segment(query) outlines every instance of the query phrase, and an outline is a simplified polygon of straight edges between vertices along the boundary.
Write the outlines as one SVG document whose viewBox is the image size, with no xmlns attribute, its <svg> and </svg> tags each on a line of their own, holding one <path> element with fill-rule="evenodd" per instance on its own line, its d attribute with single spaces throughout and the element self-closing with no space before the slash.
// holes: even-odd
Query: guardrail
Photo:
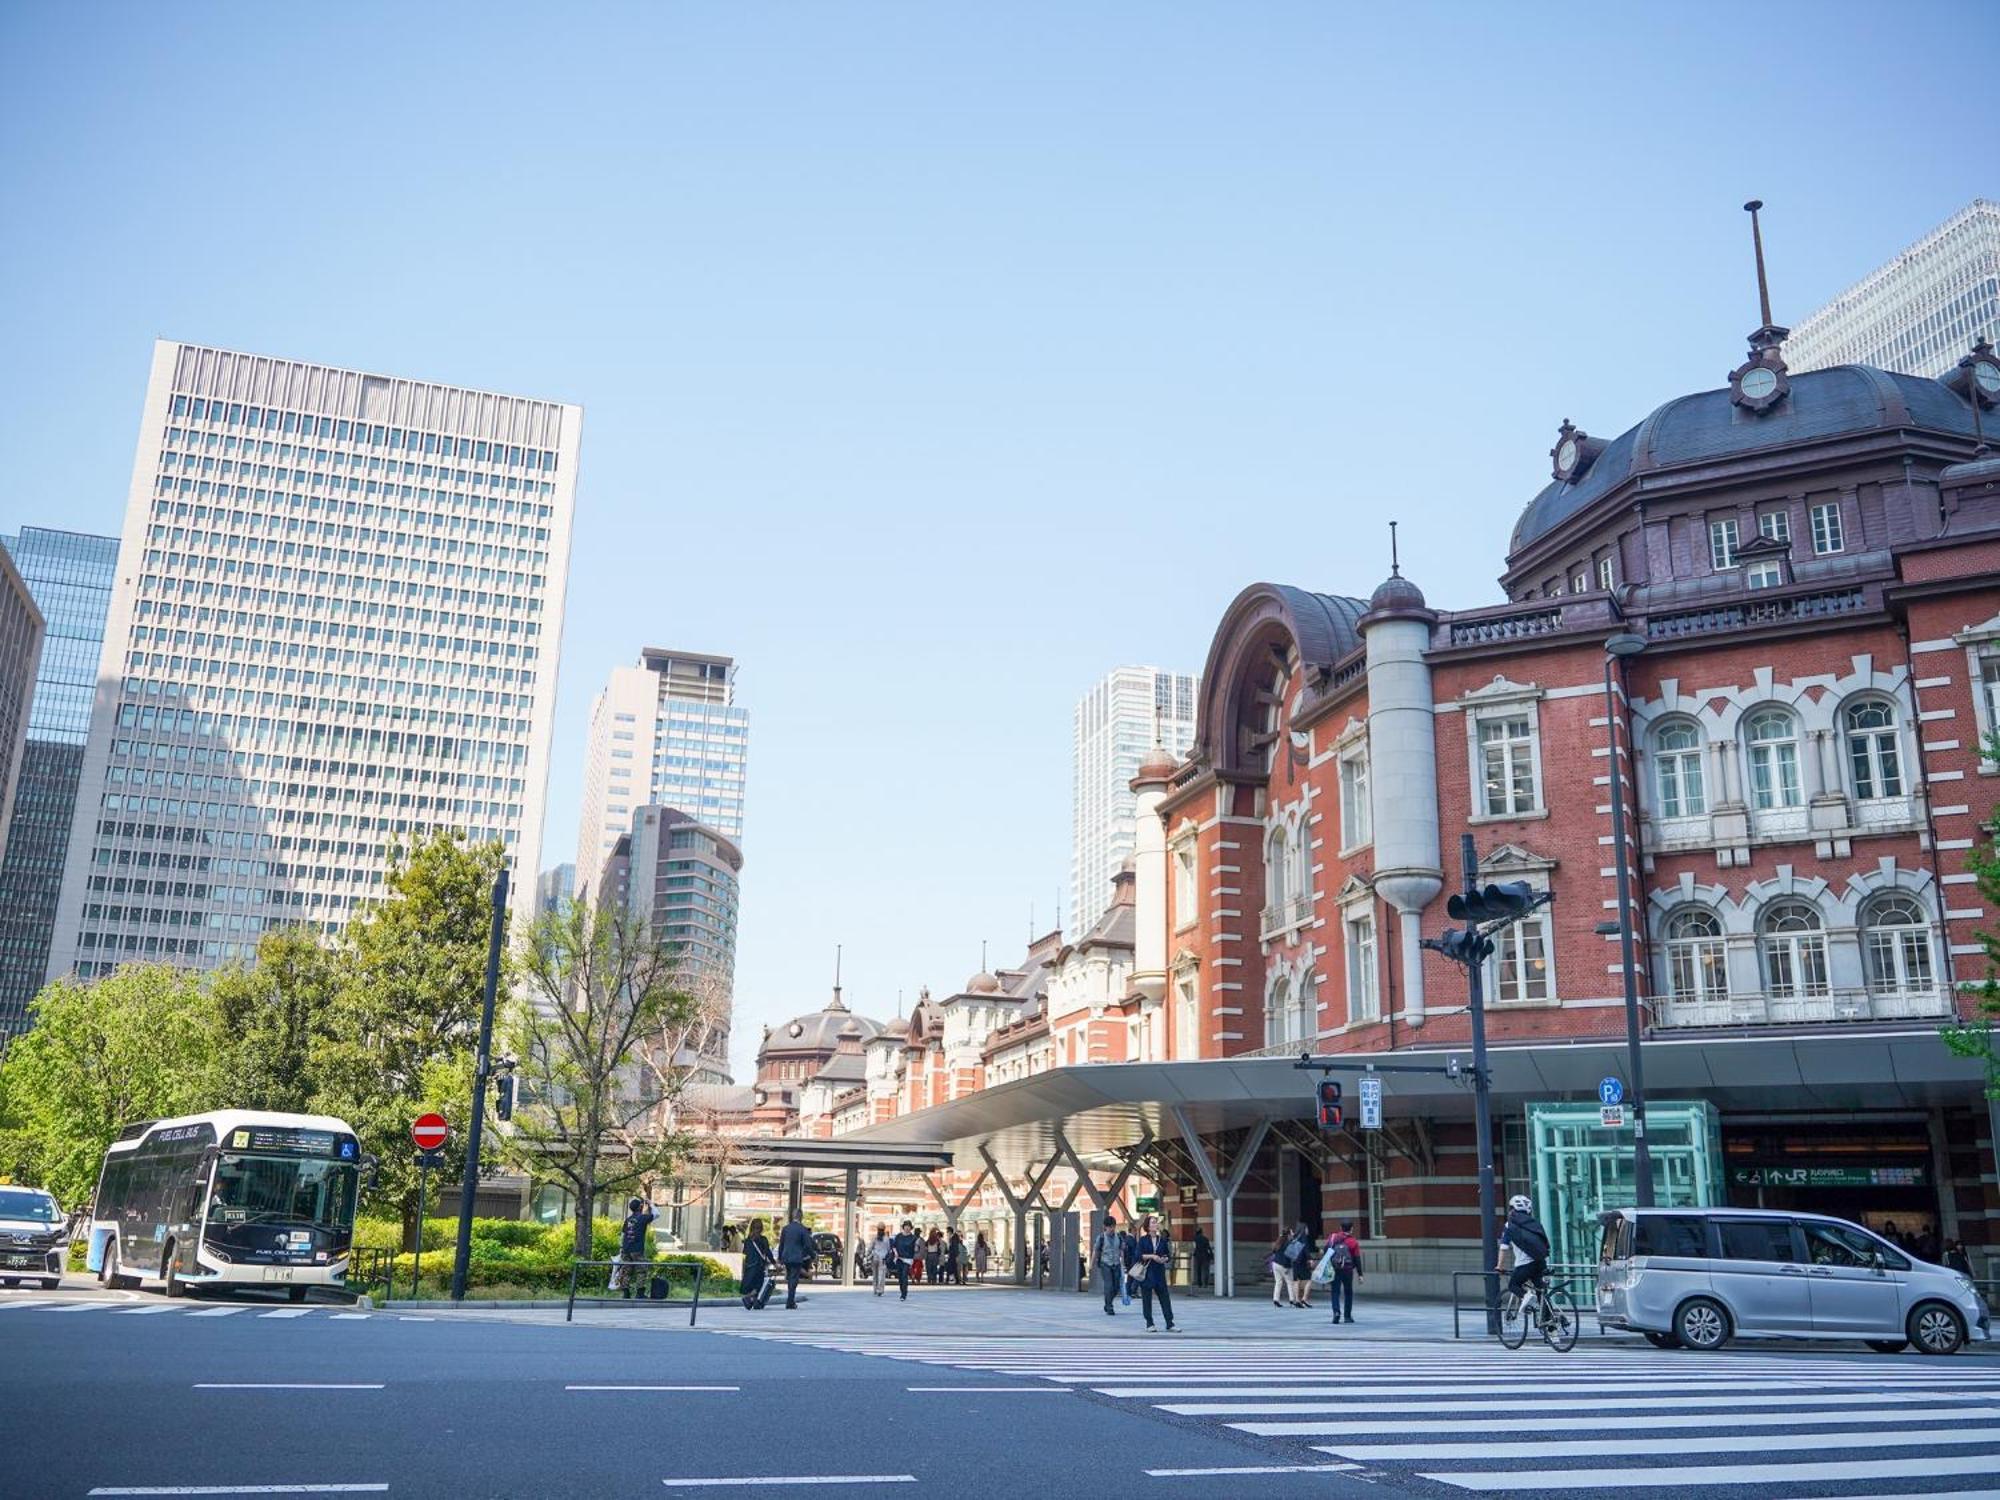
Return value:
<svg viewBox="0 0 2000 1500">
<path fill-rule="evenodd" d="M 572 1321 L 576 1304 L 623 1304 L 633 1303 L 662 1307 L 690 1307 L 689 1327 L 695 1327 L 706 1268 L 701 1262 L 637 1260 L 595 1260 L 573 1259 L 565 1320 Z M 578 1292 L 579 1274 L 584 1268 L 598 1268 L 607 1272 L 620 1265 L 624 1266 L 629 1285 L 635 1286 L 631 1297 L 621 1292 L 597 1295 Z M 691 1295 L 686 1301 L 671 1296 L 672 1281 L 676 1273 L 686 1273 L 691 1281 Z M 665 1283 L 666 1295 L 652 1296 L 654 1281 Z"/>
<path fill-rule="evenodd" d="M 1467 1336 L 1461 1329 L 1462 1313 L 1477 1313 L 1479 1318 L 1475 1336 L 1486 1337 L 1491 1334 L 1486 1325 L 1487 1312 L 1486 1283 L 1494 1285 L 1494 1307 L 1505 1288 L 1507 1272 L 1458 1271 L 1452 1273 L 1452 1301 L 1453 1335 L 1455 1339 Z M 1569 1293 L 1581 1320 L 1586 1315 L 1596 1321 L 1596 1264 L 1566 1263 L 1549 1265 L 1548 1281 Z M 1478 1283 L 1478 1291 L 1469 1302 L 1463 1289 L 1466 1283 Z"/>
<path fill-rule="evenodd" d="M 344 1282 L 347 1289 L 358 1294 L 380 1287 L 385 1298 L 393 1294 L 393 1283 L 395 1252 L 386 1248 L 350 1249 L 348 1270 Z"/>
</svg>

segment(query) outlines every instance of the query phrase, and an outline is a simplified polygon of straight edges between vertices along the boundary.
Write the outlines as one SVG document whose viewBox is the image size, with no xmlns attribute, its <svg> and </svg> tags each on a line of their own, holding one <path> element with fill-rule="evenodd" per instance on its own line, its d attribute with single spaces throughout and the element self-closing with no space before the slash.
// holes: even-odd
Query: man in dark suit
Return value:
<svg viewBox="0 0 2000 1500">
<path fill-rule="evenodd" d="M 798 1283 L 815 1256 L 810 1233 L 801 1220 L 798 1212 L 794 1210 L 782 1231 L 778 1248 L 778 1258 L 785 1271 L 787 1299 L 786 1307 L 789 1311 L 797 1306 L 796 1295 Z"/>
</svg>

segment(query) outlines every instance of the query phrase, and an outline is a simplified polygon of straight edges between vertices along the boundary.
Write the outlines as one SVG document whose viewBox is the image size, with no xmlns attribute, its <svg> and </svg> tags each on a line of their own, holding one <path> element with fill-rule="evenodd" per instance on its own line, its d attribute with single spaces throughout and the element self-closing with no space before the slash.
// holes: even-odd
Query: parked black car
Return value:
<svg viewBox="0 0 2000 1500">
<path fill-rule="evenodd" d="M 823 1272 L 837 1278 L 841 1264 L 842 1244 L 841 1238 L 831 1232 L 813 1232 L 812 1239 L 814 1258 L 807 1268 L 808 1279 L 815 1277 Z"/>
<path fill-rule="evenodd" d="M 39 1279 L 44 1290 L 58 1289 L 68 1251 L 68 1221 L 51 1194 L 36 1188 L 0 1186 L 0 1285 L 15 1287 L 23 1280 Z"/>
</svg>

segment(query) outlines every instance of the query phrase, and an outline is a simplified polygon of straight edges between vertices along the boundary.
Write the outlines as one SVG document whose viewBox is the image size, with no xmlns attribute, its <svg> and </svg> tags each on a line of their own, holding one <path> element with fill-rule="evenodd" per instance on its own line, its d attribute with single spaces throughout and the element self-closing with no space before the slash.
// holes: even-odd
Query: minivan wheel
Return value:
<svg viewBox="0 0 2000 1500">
<path fill-rule="evenodd" d="M 44 1278 L 41 1283 L 42 1289 L 46 1291 L 56 1291 L 60 1289 L 61 1283 L 60 1278 Z"/>
<path fill-rule="evenodd" d="M 1644 1338 L 1656 1348 L 1666 1350 L 1679 1349 L 1681 1345 L 1679 1338 L 1671 1332 L 1643 1331 Z"/>
<path fill-rule="evenodd" d="M 1947 1355 L 1956 1353 L 1966 1340 L 1966 1330 L 1963 1320 L 1955 1310 L 1941 1303 L 1932 1302 L 1921 1305 L 1912 1312 L 1907 1326 L 1911 1340 L 1920 1352 L 1929 1355 Z"/>
<path fill-rule="evenodd" d="M 1907 1348 L 1909 1342 L 1906 1338 L 1895 1340 L 1865 1340 L 1867 1346 L 1876 1352 L 1884 1354 L 1898 1354 Z"/>
<path fill-rule="evenodd" d="M 1675 1316 L 1675 1333 L 1680 1343 L 1693 1350 L 1710 1351 L 1721 1348 L 1730 1338 L 1730 1317 L 1720 1304 L 1709 1298 L 1696 1297 L 1683 1304 Z"/>
<path fill-rule="evenodd" d="M 19 1284 L 19 1278 L 10 1277 L 0 1278 L 0 1285 L 10 1289 L 17 1288 Z"/>
</svg>

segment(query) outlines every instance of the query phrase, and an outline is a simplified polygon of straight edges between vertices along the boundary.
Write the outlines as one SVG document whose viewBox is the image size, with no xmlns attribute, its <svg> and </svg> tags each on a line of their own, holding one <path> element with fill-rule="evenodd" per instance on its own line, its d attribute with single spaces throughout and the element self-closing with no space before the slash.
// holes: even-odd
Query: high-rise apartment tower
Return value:
<svg viewBox="0 0 2000 1500">
<path fill-rule="evenodd" d="M 1145 755 L 1157 741 L 1178 761 L 1191 751 L 1195 730 L 1197 678 L 1152 667 L 1121 667 L 1108 674 L 1078 701 L 1074 713 L 1073 776 L 1073 844 L 1070 903 L 1065 929 L 1076 933 L 1086 930 L 1112 901 L 1112 881 L 1135 851 L 1135 796 L 1129 785 Z"/>
<path fill-rule="evenodd" d="M 395 850 L 432 830 L 451 829 L 505 846 L 518 889 L 537 875 L 581 422 L 579 407 L 164 341 L 155 348 L 52 949 L 50 972 L 98 973 L 139 958 L 204 968 L 250 952 L 264 929 L 303 922 L 334 931 L 377 895 Z"/>
<path fill-rule="evenodd" d="M 2000 340 L 2000 203 L 1979 199 L 1795 326 L 1783 346 L 1784 363 L 1796 373 L 1850 362 L 1938 379 L 1950 372 L 1978 337 Z"/>
<path fill-rule="evenodd" d="M 118 552 L 118 538 L 24 526 L 16 536 L 0 536 L 0 542 L 44 616 L 45 631 L 11 817 L 3 831 L 4 857 L 0 857 L 0 1038 L 26 1028 L 26 1007 L 41 988 L 46 972 Z"/>
<path fill-rule="evenodd" d="M 637 665 L 615 668 L 591 707 L 584 790 L 575 863 L 579 898 L 597 886 L 602 868 L 620 836 L 631 831 L 634 810 L 647 805 L 670 807 L 735 841 L 742 838 L 748 725 L 746 711 L 735 703 L 735 664 L 730 657 L 646 648 Z"/>
</svg>

